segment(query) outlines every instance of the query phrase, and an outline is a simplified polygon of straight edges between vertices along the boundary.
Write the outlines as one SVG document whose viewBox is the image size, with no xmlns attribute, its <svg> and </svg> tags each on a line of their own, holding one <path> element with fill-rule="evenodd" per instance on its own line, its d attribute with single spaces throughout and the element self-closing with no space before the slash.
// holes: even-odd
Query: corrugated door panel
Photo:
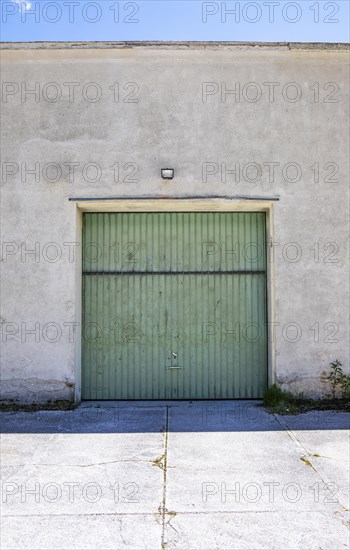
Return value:
<svg viewBox="0 0 350 550">
<path fill-rule="evenodd" d="M 265 215 L 258 213 L 190 213 L 126 214 L 84 214 L 83 341 L 83 399 L 174 399 L 257 398 L 262 396 L 267 380 Z"/>
<path fill-rule="evenodd" d="M 247 270 L 260 271 L 266 269 L 264 214 L 260 213 L 209 213 L 100 213 L 84 215 L 84 243 L 83 272 L 143 272 L 234 271 Z"/>
</svg>

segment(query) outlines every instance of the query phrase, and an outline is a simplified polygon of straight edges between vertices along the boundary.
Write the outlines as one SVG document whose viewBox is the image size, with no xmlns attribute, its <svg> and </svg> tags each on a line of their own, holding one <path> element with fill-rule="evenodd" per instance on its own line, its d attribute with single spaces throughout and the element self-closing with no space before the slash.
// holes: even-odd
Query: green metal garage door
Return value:
<svg viewBox="0 0 350 550">
<path fill-rule="evenodd" d="M 83 310 L 82 391 L 83 399 L 187 399 L 260 398 L 267 384 L 266 269 L 265 213 L 96 213 L 83 215 Z"/>
</svg>

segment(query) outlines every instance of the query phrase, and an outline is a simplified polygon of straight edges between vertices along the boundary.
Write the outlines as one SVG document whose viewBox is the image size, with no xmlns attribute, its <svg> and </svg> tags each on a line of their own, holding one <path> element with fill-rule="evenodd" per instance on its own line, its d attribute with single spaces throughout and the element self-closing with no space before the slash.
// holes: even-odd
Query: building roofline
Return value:
<svg viewBox="0 0 350 550">
<path fill-rule="evenodd" d="M 301 42 L 240 42 L 218 41 L 129 41 L 115 42 L 111 41 L 95 42 L 91 41 L 83 42 L 51 42 L 39 41 L 37 42 L 4 42 L 0 45 L 2 50 L 37 50 L 48 49 L 57 50 L 66 49 L 70 50 L 87 49 L 133 49 L 137 48 L 166 49 L 178 49 L 187 50 L 206 49 L 247 50 L 252 49 L 271 50 L 320 50 L 324 51 L 345 50 L 350 51 L 350 43 L 335 43 L 319 42 L 315 43 Z"/>
</svg>

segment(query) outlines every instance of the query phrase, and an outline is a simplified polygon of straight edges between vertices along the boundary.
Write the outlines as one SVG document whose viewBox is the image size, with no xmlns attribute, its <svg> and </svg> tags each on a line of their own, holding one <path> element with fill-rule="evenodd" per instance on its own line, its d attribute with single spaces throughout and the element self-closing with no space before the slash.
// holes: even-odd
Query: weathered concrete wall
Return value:
<svg viewBox="0 0 350 550">
<path fill-rule="evenodd" d="M 69 197 L 192 196 L 218 195 L 281 198 L 274 205 L 273 238 L 274 242 L 275 342 L 275 380 L 286 388 L 310 395 L 324 394 L 329 388 L 320 375 L 336 357 L 348 368 L 348 276 L 347 260 L 348 224 L 348 50 L 337 48 L 270 45 L 265 47 L 233 46 L 128 46 L 100 48 L 59 46 L 51 47 L 6 46 L 2 54 L 3 72 L 2 117 L 3 139 L 2 162 L 2 328 L 2 398 L 23 401 L 71 398 L 79 383 L 79 340 L 73 329 L 78 320 L 80 290 L 76 258 L 81 246 L 76 203 L 68 201 Z M 176 179 L 167 183 L 160 178 L 161 167 L 175 167 Z"/>
</svg>

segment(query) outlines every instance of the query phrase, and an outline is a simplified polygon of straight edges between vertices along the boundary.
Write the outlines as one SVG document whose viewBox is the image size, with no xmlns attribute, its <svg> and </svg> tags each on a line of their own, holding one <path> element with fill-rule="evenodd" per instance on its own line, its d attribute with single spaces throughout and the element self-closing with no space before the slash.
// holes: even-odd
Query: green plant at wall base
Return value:
<svg viewBox="0 0 350 550">
<path fill-rule="evenodd" d="M 336 369 L 337 375 L 334 375 L 332 379 L 336 380 L 335 388 L 338 383 L 342 391 L 343 398 L 314 399 L 308 398 L 301 394 L 294 395 L 290 392 L 284 391 L 275 384 L 266 389 L 264 396 L 264 405 L 270 413 L 285 415 L 292 415 L 307 412 L 313 410 L 340 410 L 350 412 L 350 377 Z"/>
<path fill-rule="evenodd" d="M 332 395 L 334 399 L 336 391 L 336 390 L 340 383 L 341 377 L 343 373 L 342 368 L 342 363 L 338 360 L 336 359 L 335 361 L 331 362 L 330 367 L 330 372 L 327 378 L 330 382 L 330 384 L 332 388 Z"/>
<path fill-rule="evenodd" d="M 343 396 L 346 399 L 350 399 L 350 376 L 344 375 L 341 382 L 341 385 Z"/>
<path fill-rule="evenodd" d="M 330 372 L 327 378 L 330 382 L 332 389 L 332 396 L 334 400 L 337 388 L 340 388 L 341 393 L 343 398 L 350 398 L 350 376 L 344 374 L 342 367 L 342 363 L 337 359 L 330 363 Z"/>
<path fill-rule="evenodd" d="M 284 391 L 275 384 L 273 385 L 267 388 L 264 395 L 264 404 L 268 409 L 271 412 L 279 414 L 295 414 L 299 411 L 296 402 L 296 398 L 289 392 Z"/>
<path fill-rule="evenodd" d="M 267 388 L 264 395 L 264 401 L 267 406 L 274 406 L 278 403 L 285 399 L 286 395 L 285 397 L 286 392 L 285 392 L 275 384 L 273 384 L 273 385 Z"/>
</svg>

